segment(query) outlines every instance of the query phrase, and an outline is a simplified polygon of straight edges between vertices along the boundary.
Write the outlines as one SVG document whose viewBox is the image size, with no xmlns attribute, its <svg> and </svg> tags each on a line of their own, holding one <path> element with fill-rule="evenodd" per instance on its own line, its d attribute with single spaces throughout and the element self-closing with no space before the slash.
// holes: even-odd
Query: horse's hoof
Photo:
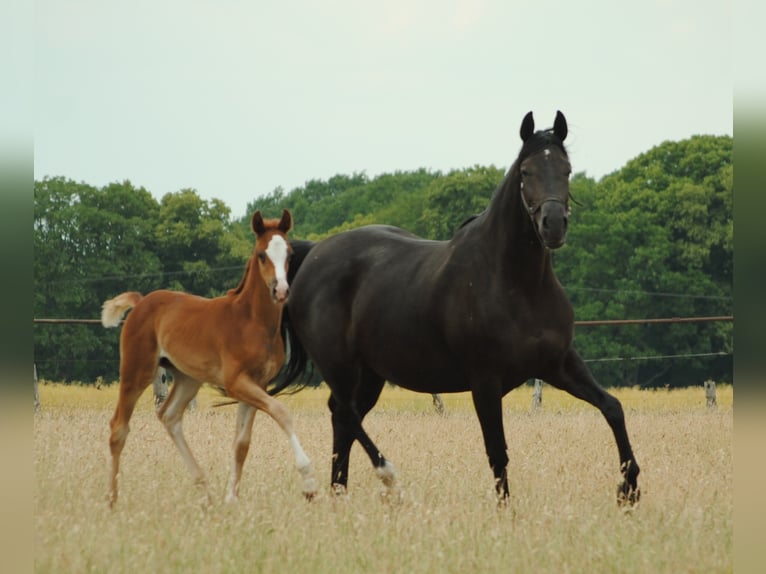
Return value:
<svg viewBox="0 0 766 574">
<path fill-rule="evenodd" d="M 396 477 L 395 469 L 392 463 L 385 461 L 383 465 L 379 467 L 376 467 L 375 471 L 378 477 L 383 483 L 389 491 L 395 487 Z"/>
<path fill-rule="evenodd" d="M 382 502 L 388 504 L 393 505 L 397 505 L 403 502 L 404 496 L 403 492 L 397 488 L 387 488 L 380 493 L 380 498 Z"/>
<path fill-rule="evenodd" d="M 625 511 L 631 511 L 637 507 L 641 496 L 641 491 L 639 487 L 630 487 L 627 483 L 623 483 L 617 487 L 617 502 L 619 507 Z"/>
<path fill-rule="evenodd" d="M 345 497 L 347 494 L 347 486 L 339 483 L 332 483 L 331 488 L 332 494 L 337 498 Z"/>
</svg>

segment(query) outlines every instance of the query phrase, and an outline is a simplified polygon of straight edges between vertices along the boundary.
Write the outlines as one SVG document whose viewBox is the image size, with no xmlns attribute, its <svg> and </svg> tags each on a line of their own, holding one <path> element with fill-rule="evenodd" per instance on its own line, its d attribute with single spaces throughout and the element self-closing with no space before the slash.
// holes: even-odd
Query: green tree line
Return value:
<svg viewBox="0 0 766 574">
<path fill-rule="evenodd" d="M 292 210 L 296 226 L 291 236 L 316 240 L 360 225 L 382 223 L 396 225 L 432 239 L 448 239 L 465 218 L 484 209 L 508 167 L 474 166 L 445 173 L 423 169 L 383 174 L 372 178 L 361 172 L 312 181 L 287 193 L 281 187 L 248 203 L 247 215 L 236 219 L 222 200 L 203 200 L 193 188 L 171 193 L 156 201 L 150 192 L 127 181 L 99 188 L 58 177 L 35 181 L 34 250 L 34 311 L 37 318 L 97 318 L 103 301 L 125 290 L 177 289 L 205 296 L 217 296 L 236 285 L 253 246 L 248 217 L 255 209 L 276 217 L 284 206 Z M 679 142 L 665 142 L 627 163 L 623 168 L 597 181 L 579 172 L 571 179 L 573 202 L 568 243 L 554 254 L 554 266 L 575 307 L 576 319 L 587 320 L 732 314 L 733 226 L 732 193 L 733 185 L 732 138 L 724 136 L 696 136 Z M 700 383 L 707 378 L 732 382 L 733 325 L 725 323 L 578 327 L 575 343 L 603 385 L 683 386 Z M 118 330 L 106 330 L 98 325 L 34 325 L 35 360 L 44 379 L 90 382 L 100 375 L 112 381 L 118 377 Z"/>
</svg>

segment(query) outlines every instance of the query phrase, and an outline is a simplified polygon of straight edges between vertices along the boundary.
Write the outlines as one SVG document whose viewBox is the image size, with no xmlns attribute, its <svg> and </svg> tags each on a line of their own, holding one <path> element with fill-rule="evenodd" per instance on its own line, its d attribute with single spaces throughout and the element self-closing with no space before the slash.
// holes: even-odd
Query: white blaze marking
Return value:
<svg viewBox="0 0 766 574">
<path fill-rule="evenodd" d="M 269 242 L 266 250 L 266 254 L 272 262 L 275 268 L 277 283 L 277 287 L 283 289 L 287 289 L 287 278 L 285 269 L 285 265 L 288 253 L 288 248 L 286 240 L 281 235 L 274 235 Z"/>
</svg>

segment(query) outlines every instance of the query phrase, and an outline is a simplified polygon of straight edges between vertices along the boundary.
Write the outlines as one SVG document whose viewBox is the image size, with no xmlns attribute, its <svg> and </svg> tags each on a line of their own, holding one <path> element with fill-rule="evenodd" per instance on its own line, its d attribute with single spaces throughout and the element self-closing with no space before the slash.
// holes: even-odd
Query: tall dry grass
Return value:
<svg viewBox="0 0 766 574">
<path fill-rule="evenodd" d="M 331 435 L 326 389 L 307 390 L 285 399 L 296 420 L 299 436 L 325 485 L 313 503 L 303 501 L 290 447 L 276 424 L 261 413 L 256 418 L 253 444 L 246 466 L 238 505 L 224 505 L 223 498 L 232 452 L 235 408 L 211 409 L 215 394 L 202 392 L 199 409 L 185 416 L 185 431 L 191 447 L 208 476 L 215 503 L 206 509 L 169 437 L 154 415 L 150 391 L 141 399 L 122 460 L 121 497 L 114 512 L 106 504 L 108 465 L 108 425 L 117 389 L 41 386 L 42 411 L 35 418 L 35 570 L 39 572 L 333 572 L 727 572 L 732 570 L 733 493 L 732 434 L 732 387 L 719 388 L 719 409 L 708 413 L 701 389 L 650 392 L 628 389 L 614 393 L 622 400 L 641 473 L 642 504 L 629 515 L 617 509 L 618 459 L 613 437 L 601 415 L 590 406 L 546 387 L 541 412 L 530 413 L 531 388 L 514 390 L 504 401 L 506 435 L 509 442 L 511 499 L 509 507 L 497 509 L 478 422 L 467 395 L 445 396 L 448 416 L 435 415 L 428 396 L 388 388 L 364 425 L 383 452 L 397 467 L 402 500 L 392 503 L 380 500 L 381 487 L 360 447 L 352 449 L 349 496 L 337 500 L 329 494 Z"/>
</svg>

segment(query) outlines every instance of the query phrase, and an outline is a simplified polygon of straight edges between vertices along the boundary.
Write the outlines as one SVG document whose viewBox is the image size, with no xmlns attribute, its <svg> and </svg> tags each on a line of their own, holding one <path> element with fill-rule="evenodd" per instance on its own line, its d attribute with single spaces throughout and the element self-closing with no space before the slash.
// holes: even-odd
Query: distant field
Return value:
<svg viewBox="0 0 766 574">
<path fill-rule="evenodd" d="M 390 504 L 378 498 L 382 488 L 361 448 L 352 449 L 349 496 L 337 500 L 329 494 L 331 435 L 326 388 L 308 389 L 283 399 L 295 416 L 298 433 L 322 483 L 319 497 L 310 504 L 302 499 L 290 447 L 276 424 L 262 413 L 256 417 L 253 445 L 245 467 L 239 504 L 227 507 L 222 501 L 232 455 L 235 407 L 209 408 L 221 398 L 208 388 L 201 391 L 198 409 L 185 416 L 185 433 L 192 449 L 208 476 L 215 503 L 205 510 L 177 451 L 153 412 L 151 390 L 144 394 L 131 423 L 132 431 L 123 455 L 120 499 L 114 512 L 106 506 L 108 467 L 108 423 L 117 398 L 117 385 L 102 388 L 41 384 L 41 411 L 35 418 L 35 572 L 349 572 L 731 572 L 733 539 L 732 386 L 718 386 L 718 409 L 708 412 L 702 388 L 666 391 L 614 390 L 625 407 L 628 429 L 641 470 L 642 502 L 634 512 L 623 515 L 614 502 L 619 476 L 617 450 L 605 421 L 594 408 L 546 386 L 541 411 L 531 413 L 532 387 L 517 388 L 504 399 L 506 436 L 509 444 L 510 507 L 497 510 L 479 426 L 468 394 L 444 395 L 447 416 L 435 415 L 429 396 L 387 387 L 364 426 L 397 469 L 402 501 Z"/>
</svg>

